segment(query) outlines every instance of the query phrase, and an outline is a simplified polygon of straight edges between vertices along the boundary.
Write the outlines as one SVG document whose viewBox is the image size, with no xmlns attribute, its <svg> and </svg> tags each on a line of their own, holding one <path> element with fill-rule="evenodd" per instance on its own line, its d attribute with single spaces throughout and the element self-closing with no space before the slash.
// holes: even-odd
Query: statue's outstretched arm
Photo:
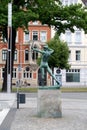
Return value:
<svg viewBox="0 0 87 130">
<path fill-rule="evenodd" d="M 32 48 L 32 50 L 40 53 L 43 53 L 43 51 L 36 48 Z"/>
</svg>

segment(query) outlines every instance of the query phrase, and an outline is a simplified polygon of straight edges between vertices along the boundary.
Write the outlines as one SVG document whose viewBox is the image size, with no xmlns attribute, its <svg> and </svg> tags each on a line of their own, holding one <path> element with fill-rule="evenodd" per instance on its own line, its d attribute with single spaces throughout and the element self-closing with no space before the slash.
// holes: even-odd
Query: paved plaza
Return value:
<svg viewBox="0 0 87 130">
<path fill-rule="evenodd" d="M 87 128 L 87 100 L 85 99 L 74 99 L 62 98 L 62 118 L 39 118 L 37 115 L 37 98 L 35 97 L 31 98 L 31 97 L 26 98 L 26 102 L 25 104 L 21 104 L 19 105 L 19 109 L 17 109 L 16 95 L 14 93 L 13 95 L 9 95 L 7 96 L 8 98 L 1 96 L 0 97 L 0 130 L 86 130 Z M 2 95 L 1 93 L 0 95 Z M 10 97 L 12 98 L 9 98 Z"/>
</svg>

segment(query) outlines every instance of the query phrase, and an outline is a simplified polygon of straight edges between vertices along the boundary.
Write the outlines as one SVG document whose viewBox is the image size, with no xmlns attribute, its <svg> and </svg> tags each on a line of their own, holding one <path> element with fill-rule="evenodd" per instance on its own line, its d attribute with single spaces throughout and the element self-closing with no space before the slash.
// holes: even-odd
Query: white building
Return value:
<svg viewBox="0 0 87 130">
<path fill-rule="evenodd" d="M 72 87 L 72 86 L 77 87 L 77 86 L 79 87 L 81 86 L 86 87 L 87 85 L 87 35 L 85 35 L 83 31 L 76 28 L 75 27 L 75 32 L 73 33 L 71 33 L 68 29 L 65 34 L 61 34 L 61 39 L 67 42 L 67 43 L 69 47 L 69 51 L 70 55 L 69 58 L 69 62 L 71 66 L 70 70 L 62 70 L 62 86 L 65 86 L 63 87 L 67 86 Z M 78 3 L 82 3 L 82 1 L 81 0 L 62 0 L 63 5 L 67 5 L 74 4 L 80 2 Z M 53 34 L 52 35 L 53 37 Z"/>
</svg>

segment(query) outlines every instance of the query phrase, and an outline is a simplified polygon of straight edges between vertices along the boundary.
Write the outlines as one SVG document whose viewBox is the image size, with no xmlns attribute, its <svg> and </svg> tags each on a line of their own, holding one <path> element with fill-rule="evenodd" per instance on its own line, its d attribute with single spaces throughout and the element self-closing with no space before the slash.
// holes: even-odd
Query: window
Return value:
<svg viewBox="0 0 87 130">
<path fill-rule="evenodd" d="M 16 39 L 16 44 L 18 41 L 18 32 L 17 30 Z"/>
<path fill-rule="evenodd" d="M 76 61 L 80 61 L 80 57 L 81 53 L 80 51 L 76 51 Z"/>
<path fill-rule="evenodd" d="M 71 61 L 71 51 L 69 51 L 69 61 Z"/>
<path fill-rule="evenodd" d="M 2 60 L 6 60 L 7 58 L 7 50 L 2 50 Z"/>
<path fill-rule="evenodd" d="M 76 31 L 75 34 L 75 43 L 78 44 L 76 43 L 81 43 L 81 31 Z"/>
<path fill-rule="evenodd" d="M 47 40 L 47 35 L 46 31 L 41 31 L 40 34 L 40 39 L 42 42 L 46 42 Z"/>
<path fill-rule="evenodd" d="M 25 0 L 24 8 L 28 7 L 27 6 L 27 0 Z"/>
<path fill-rule="evenodd" d="M 2 68 L 2 78 L 4 78 L 4 76 L 5 68 Z"/>
<path fill-rule="evenodd" d="M 17 61 L 17 50 L 15 50 L 14 55 L 14 60 Z"/>
<path fill-rule="evenodd" d="M 73 69 L 69 70 L 66 70 L 66 82 L 80 82 L 80 70 L 78 69 Z"/>
<path fill-rule="evenodd" d="M 38 31 L 33 31 L 32 40 L 38 40 Z"/>
<path fill-rule="evenodd" d="M 0 28 L 0 42 L 3 42 L 4 38 L 3 40 L 3 35 L 2 28 Z"/>
<path fill-rule="evenodd" d="M 70 30 L 69 32 L 68 30 L 65 34 L 65 38 L 67 43 L 70 44 L 72 42 L 72 38 Z"/>
<path fill-rule="evenodd" d="M 38 58 L 38 52 L 34 51 L 32 53 L 32 59 L 35 60 Z M 36 46 L 33 48 L 38 48 Z"/>
<path fill-rule="evenodd" d="M 7 42 L 6 38 L 2 33 L 2 42 L 6 43 Z"/>
<path fill-rule="evenodd" d="M 24 42 L 29 42 L 30 38 L 29 31 L 25 31 L 24 34 Z"/>
<path fill-rule="evenodd" d="M 26 78 L 32 78 L 32 71 L 28 70 L 27 71 L 27 66 L 23 72 L 23 77 Z"/>
<path fill-rule="evenodd" d="M 16 75 L 16 73 L 17 69 L 15 68 L 13 68 L 12 77 L 12 78 L 16 78 L 17 73 Z"/>
<path fill-rule="evenodd" d="M 25 61 L 28 61 L 29 59 L 29 50 L 25 50 Z"/>
</svg>

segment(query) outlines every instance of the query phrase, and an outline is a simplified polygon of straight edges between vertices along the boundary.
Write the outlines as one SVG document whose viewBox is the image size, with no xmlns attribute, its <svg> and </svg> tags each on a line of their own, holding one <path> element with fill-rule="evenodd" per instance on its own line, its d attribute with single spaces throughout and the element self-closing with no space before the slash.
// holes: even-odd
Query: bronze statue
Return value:
<svg viewBox="0 0 87 130">
<path fill-rule="evenodd" d="M 55 51 L 53 50 L 46 45 L 43 47 L 43 50 L 41 50 L 37 48 L 32 48 L 32 50 L 38 52 L 42 54 L 41 63 L 40 62 L 40 67 L 42 74 L 42 79 L 44 79 L 44 70 L 46 67 L 47 72 L 51 75 L 58 85 L 59 85 L 59 83 L 54 75 L 53 75 L 51 70 L 48 64 L 48 59 L 50 55 Z"/>
</svg>

